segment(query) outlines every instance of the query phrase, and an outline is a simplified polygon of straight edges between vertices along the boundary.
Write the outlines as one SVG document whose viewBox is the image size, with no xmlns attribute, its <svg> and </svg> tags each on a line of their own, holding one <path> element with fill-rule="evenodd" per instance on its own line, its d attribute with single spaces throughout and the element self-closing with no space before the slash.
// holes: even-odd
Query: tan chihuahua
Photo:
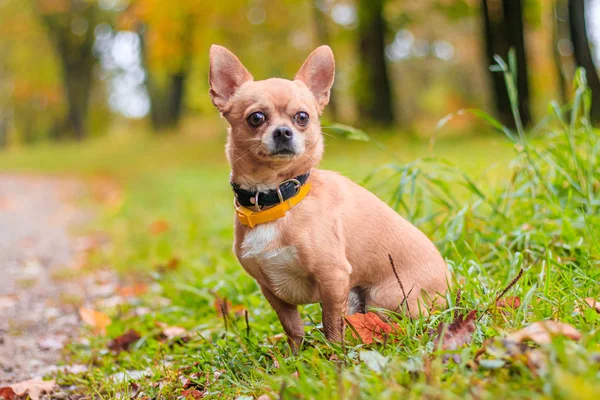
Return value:
<svg viewBox="0 0 600 400">
<path fill-rule="evenodd" d="M 449 284 L 449 275 L 447 266 L 432 242 L 421 232 L 366 189 L 335 172 L 315 169 L 323 155 L 323 141 L 319 118 L 329 100 L 335 69 L 333 53 L 328 46 L 318 47 L 306 60 L 292 81 L 278 78 L 256 81 L 235 55 L 222 46 L 213 45 L 210 50 L 210 94 L 213 103 L 230 125 L 226 151 L 231 168 L 231 183 L 234 189 L 236 213 L 234 251 L 242 266 L 258 283 L 264 295 L 276 312 L 294 348 L 302 342 L 304 327 L 297 306 L 303 304 L 321 302 L 323 326 L 326 337 L 334 342 L 342 339 L 345 314 L 365 310 L 366 306 L 398 311 L 405 308 L 413 318 L 421 312 L 426 313 L 434 303 L 442 303 Z M 395 261 L 398 278 L 391 266 L 389 256 Z"/>
</svg>

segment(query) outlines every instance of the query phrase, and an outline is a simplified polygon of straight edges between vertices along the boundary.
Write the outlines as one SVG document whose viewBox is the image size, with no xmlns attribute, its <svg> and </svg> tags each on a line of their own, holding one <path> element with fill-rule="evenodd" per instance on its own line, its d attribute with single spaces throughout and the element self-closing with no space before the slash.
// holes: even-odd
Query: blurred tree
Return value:
<svg viewBox="0 0 600 400">
<path fill-rule="evenodd" d="M 9 111 L 7 90 L 6 88 L 8 85 L 8 77 L 6 76 L 4 63 L 3 62 L 4 58 L 3 49 L 0 45 L 0 149 L 6 147 L 8 143 L 8 115 Z"/>
<path fill-rule="evenodd" d="M 568 14 L 567 3 L 565 0 L 554 0 L 552 9 L 553 13 L 552 41 L 553 43 L 552 50 L 553 59 L 559 86 L 559 93 L 563 104 L 567 104 L 569 100 L 568 96 L 566 72 L 563 64 L 562 55 L 560 49 L 563 45 L 569 36 Z"/>
<path fill-rule="evenodd" d="M 394 124 L 394 109 L 391 89 L 385 55 L 385 44 L 386 22 L 384 18 L 384 6 L 385 0 L 358 0 L 358 55 L 360 62 L 355 95 L 360 121 L 370 121 L 386 125 Z"/>
<path fill-rule="evenodd" d="M 529 125 L 531 121 L 527 60 L 524 36 L 523 11 L 522 0 L 482 0 L 481 9 L 483 21 L 485 45 L 488 65 L 495 65 L 494 55 L 498 55 L 506 61 L 511 47 L 515 50 L 517 61 L 516 79 L 517 83 L 519 112 L 524 125 Z M 490 71 L 490 78 L 493 84 L 494 98 L 497 116 L 504 125 L 515 127 L 515 122 L 512 114 L 510 101 L 503 75 L 497 72 Z"/>
<path fill-rule="evenodd" d="M 58 122 L 64 115 L 61 75 L 53 49 L 48 40 L 46 30 L 41 26 L 34 0 L 5 0 L 0 3 L 0 106 L 3 122 L 4 142 L 9 144 L 21 142 L 29 143 L 53 136 L 59 126 Z"/>
<path fill-rule="evenodd" d="M 132 29 L 138 33 L 141 40 L 142 58 L 146 75 L 146 85 L 151 102 L 150 119 L 154 132 L 161 132 L 177 126 L 183 114 L 187 82 L 190 72 L 195 49 L 194 40 L 196 31 L 202 29 L 204 20 L 212 14 L 210 5 L 205 5 L 199 0 L 179 0 L 167 2 L 159 0 L 133 0 L 121 18 L 121 27 L 125 29 Z"/>
<path fill-rule="evenodd" d="M 313 8 L 314 10 L 314 23 L 316 30 L 317 45 L 331 44 L 329 29 L 329 21 L 326 13 L 327 7 L 325 0 L 314 0 Z M 333 120 L 337 120 L 338 109 L 337 104 L 337 97 L 335 94 L 335 89 L 332 88 L 330 96 L 329 104 L 327 109 Z"/>
<path fill-rule="evenodd" d="M 93 70 L 96 60 L 93 54 L 94 38 L 94 28 L 100 19 L 100 12 L 95 2 L 88 0 L 37 0 L 37 10 L 47 32 L 61 66 L 62 72 L 62 79 L 67 105 L 67 115 L 64 129 L 80 141 L 87 135 L 88 128 L 87 123 Z"/>
<path fill-rule="evenodd" d="M 568 6 L 569 8 L 569 18 L 571 37 L 575 60 L 578 66 L 585 68 L 587 77 L 588 84 L 592 92 L 592 100 L 591 117 L 592 121 L 596 123 L 600 122 L 600 78 L 596 69 L 591 51 L 590 42 L 588 38 L 586 27 L 586 21 L 585 0 L 569 0 Z"/>
</svg>

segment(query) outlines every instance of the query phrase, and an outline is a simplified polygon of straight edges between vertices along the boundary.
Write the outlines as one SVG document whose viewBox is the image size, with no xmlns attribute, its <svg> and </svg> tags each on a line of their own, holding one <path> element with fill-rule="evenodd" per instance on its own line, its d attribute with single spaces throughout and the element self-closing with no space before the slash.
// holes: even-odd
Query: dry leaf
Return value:
<svg viewBox="0 0 600 400">
<path fill-rule="evenodd" d="M 269 395 L 265 394 L 261 395 L 255 400 L 272 400 L 272 399 Z"/>
<path fill-rule="evenodd" d="M 29 396 L 30 400 L 39 400 L 42 394 L 48 394 L 52 393 L 56 385 L 54 380 L 45 381 L 37 378 L 10 385 L 14 392 L 18 397 L 14 398 Z"/>
<path fill-rule="evenodd" d="M 123 286 L 118 289 L 117 288 L 117 292 L 120 296 L 125 297 L 136 297 L 146 293 L 148 290 L 148 285 L 142 283 L 138 283 L 132 286 Z"/>
<path fill-rule="evenodd" d="M 472 334 L 475 330 L 476 326 L 475 325 L 477 313 L 477 310 L 472 310 L 465 316 L 457 315 L 455 319 L 451 324 L 441 323 L 438 326 L 436 338 L 433 341 L 438 349 L 441 341 L 441 350 L 455 350 L 471 342 Z M 458 363 L 460 362 L 460 358 L 458 354 L 453 354 L 452 357 L 454 361 Z M 445 356 L 443 361 L 447 361 L 449 357 Z"/>
<path fill-rule="evenodd" d="M 565 336 L 574 340 L 579 340 L 582 336 L 580 332 L 571 325 L 557 321 L 538 321 L 518 331 L 509 334 L 506 338 L 507 341 L 519 343 L 529 339 L 539 345 L 544 344 L 551 343 L 553 337 L 560 336 Z"/>
<path fill-rule="evenodd" d="M 164 274 L 168 272 L 173 271 L 178 269 L 180 263 L 180 259 L 177 257 L 172 257 L 172 258 L 168 260 L 168 262 L 164 264 L 160 264 L 156 265 L 156 269 L 158 273 Z"/>
<path fill-rule="evenodd" d="M 246 310 L 243 305 L 233 305 L 230 301 L 225 298 L 222 298 L 217 295 L 215 299 L 214 306 L 215 310 L 218 316 L 222 317 L 224 313 L 228 315 L 231 311 L 237 318 L 243 316 Z"/>
<path fill-rule="evenodd" d="M 204 392 L 202 392 L 196 389 L 187 389 L 182 392 L 182 396 L 186 399 L 200 399 L 204 396 Z"/>
<path fill-rule="evenodd" d="M 93 334 L 97 334 L 106 335 L 106 329 L 111 323 L 111 319 L 104 313 L 91 309 L 83 307 L 79 309 L 79 314 L 81 318 L 84 322 L 92 327 Z"/>
<path fill-rule="evenodd" d="M 586 304 L 600 313 L 600 301 L 596 301 L 595 299 L 588 297 L 589 298 L 585 298 L 585 300 Z"/>
<path fill-rule="evenodd" d="M 509 296 L 500 299 L 496 302 L 496 306 L 499 308 L 509 308 L 514 309 L 518 308 L 521 304 L 521 301 L 519 297 L 513 296 Z"/>
<path fill-rule="evenodd" d="M 0 387 L 0 397 L 1 397 L 5 400 L 16 400 L 19 398 L 15 392 L 11 387 Z"/>
<path fill-rule="evenodd" d="M 178 338 L 186 342 L 189 340 L 188 331 L 184 328 L 176 326 L 170 326 L 164 323 L 160 322 L 156 322 L 156 325 L 163 329 L 159 335 L 161 340 L 165 340 L 170 341 Z"/>
<path fill-rule="evenodd" d="M 13 294 L 9 295 L 6 295 L 0 296 L 0 310 L 4 309 L 8 309 L 14 307 L 18 302 L 18 296 Z"/>
<path fill-rule="evenodd" d="M 114 352 L 119 353 L 122 351 L 127 351 L 132 344 L 141 338 L 140 334 L 136 331 L 132 329 L 114 339 L 108 344 L 108 348 Z"/>
<path fill-rule="evenodd" d="M 368 312 L 367 314 L 356 313 L 345 317 L 347 321 L 354 329 L 353 334 L 356 338 L 355 332 L 365 344 L 371 344 L 376 340 L 383 341 L 385 336 L 387 336 L 398 329 L 387 322 L 385 322 L 376 314 L 372 312 Z"/>
<path fill-rule="evenodd" d="M 160 234 L 169 230 L 170 226 L 168 222 L 165 220 L 161 219 L 155 221 L 150 225 L 149 230 L 151 234 L 156 235 Z"/>
</svg>

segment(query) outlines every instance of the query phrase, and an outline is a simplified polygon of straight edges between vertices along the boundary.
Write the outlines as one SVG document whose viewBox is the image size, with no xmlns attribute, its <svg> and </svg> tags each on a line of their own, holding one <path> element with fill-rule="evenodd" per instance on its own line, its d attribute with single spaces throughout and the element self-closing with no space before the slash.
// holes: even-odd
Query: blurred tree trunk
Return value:
<svg viewBox="0 0 600 400">
<path fill-rule="evenodd" d="M 385 56 L 385 40 L 386 24 L 383 14 L 384 0 L 358 0 L 358 51 L 360 63 L 358 80 L 356 88 L 356 100 L 360 119 L 386 125 L 393 125 L 394 119 L 392 94 Z"/>
<path fill-rule="evenodd" d="M 559 94 L 563 105 L 569 102 L 566 73 L 565 72 L 559 47 L 561 40 L 568 38 L 568 26 L 565 22 L 568 14 L 565 0 L 555 0 L 553 6 L 553 26 L 552 33 L 553 49 L 552 54 L 558 80 L 559 90 Z"/>
<path fill-rule="evenodd" d="M 86 137 L 88 130 L 87 126 L 90 94 L 92 83 L 92 76 L 95 59 L 93 54 L 94 36 L 94 29 L 97 17 L 97 6 L 81 1 L 72 1 L 70 10 L 58 12 L 46 11 L 41 6 L 39 9 L 41 18 L 48 32 L 51 41 L 61 65 L 62 73 L 62 79 L 67 105 L 67 114 L 64 129 L 79 141 Z"/>
<path fill-rule="evenodd" d="M 592 97 L 591 120 L 596 123 L 600 122 L 600 80 L 594 62 L 586 29 L 585 0 L 569 0 L 569 17 L 571 36 L 571 40 L 573 45 L 575 60 L 578 66 L 585 68 L 588 84 L 592 92 Z"/>
<path fill-rule="evenodd" d="M 151 108 L 150 113 L 151 124 L 154 132 L 162 132 L 177 127 L 183 114 L 185 93 L 186 85 L 191 63 L 192 55 L 192 29 L 193 25 L 191 20 L 188 20 L 183 44 L 184 54 L 178 70 L 159 76 L 153 72 L 149 65 L 148 61 L 146 44 L 144 32 L 144 28 L 138 29 L 138 34 L 140 38 L 143 65 L 146 72 L 146 85 L 150 99 Z"/>
<path fill-rule="evenodd" d="M 8 122 L 2 110 L 0 108 L 0 149 L 1 149 L 7 146 L 8 142 Z"/>
<path fill-rule="evenodd" d="M 519 112 L 524 125 L 529 125 L 531 121 L 528 77 L 522 8 L 522 0 L 482 0 L 481 8 L 483 20 L 485 44 L 488 65 L 495 65 L 494 55 L 498 55 L 508 62 L 508 53 L 511 48 L 515 50 L 517 61 L 517 84 L 519 108 Z M 512 127 L 516 125 L 511 111 L 510 100 L 503 75 L 497 72 L 490 71 L 490 77 L 492 81 L 494 92 L 494 98 L 497 116 L 503 124 Z"/>
<path fill-rule="evenodd" d="M 313 5 L 316 34 L 318 45 L 330 44 L 329 23 L 326 13 L 324 12 L 325 2 L 324 0 L 315 0 Z M 333 88 L 331 90 L 328 110 L 333 120 L 337 120 L 338 116 L 337 97 Z"/>
</svg>

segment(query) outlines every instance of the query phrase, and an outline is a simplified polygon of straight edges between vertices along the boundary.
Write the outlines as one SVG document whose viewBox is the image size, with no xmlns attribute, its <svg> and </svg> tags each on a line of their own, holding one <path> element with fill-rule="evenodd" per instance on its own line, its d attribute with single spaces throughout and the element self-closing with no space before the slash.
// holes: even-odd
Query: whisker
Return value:
<svg viewBox="0 0 600 400">
<path fill-rule="evenodd" d="M 234 161 L 232 162 L 232 166 L 233 165 L 239 161 L 244 157 L 250 153 L 253 150 L 261 145 L 260 143 L 255 145 L 250 147 L 250 148 Z"/>
<path fill-rule="evenodd" d="M 316 165 L 317 164 L 314 159 L 313 159 L 309 156 L 307 155 L 309 154 L 303 153 L 304 157 L 305 156 L 310 160 Z"/>
</svg>

